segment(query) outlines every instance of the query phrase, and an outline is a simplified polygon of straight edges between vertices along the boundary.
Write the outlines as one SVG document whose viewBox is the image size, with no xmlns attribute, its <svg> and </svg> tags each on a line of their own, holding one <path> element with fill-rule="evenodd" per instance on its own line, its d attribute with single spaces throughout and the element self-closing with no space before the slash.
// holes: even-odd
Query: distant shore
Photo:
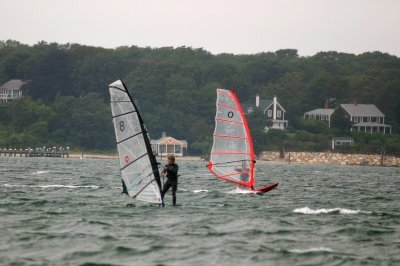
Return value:
<svg viewBox="0 0 400 266">
<path fill-rule="evenodd" d="M 75 158 L 73 159 L 80 158 L 102 159 L 118 159 L 118 155 L 116 154 L 106 154 L 84 153 L 82 157 L 82 153 L 70 153 L 69 156 L 69 158 Z M 197 161 L 204 160 L 199 156 L 185 156 L 183 157 L 176 157 L 176 160 L 179 161 Z M 166 160 L 166 158 L 165 156 L 161 157 L 157 157 L 159 156 L 156 157 L 158 161 Z"/>
<path fill-rule="evenodd" d="M 105 159 L 116 159 L 119 157 L 115 154 L 116 155 L 108 154 L 110 155 L 102 154 L 94 154 L 90 153 L 86 154 L 85 152 L 82 156 L 82 153 L 70 153 L 69 156 L 69 158 L 88 158 Z"/>
</svg>

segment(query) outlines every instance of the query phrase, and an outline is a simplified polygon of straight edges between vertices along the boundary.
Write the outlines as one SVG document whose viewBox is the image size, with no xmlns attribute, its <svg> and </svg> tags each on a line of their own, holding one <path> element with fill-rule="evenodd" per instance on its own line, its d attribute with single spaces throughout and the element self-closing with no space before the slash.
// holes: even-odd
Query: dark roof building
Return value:
<svg viewBox="0 0 400 266">
<path fill-rule="evenodd" d="M 350 121 L 353 123 L 352 127 L 352 131 L 364 132 L 369 133 L 380 132 L 384 134 L 388 133 L 391 134 L 391 126 L 385 124 L 385 115 L 373 104 L 341 104 L 340 107 L 346 112 L 347 112 L 350 117 Z"/>
<path fill-rule="evenodd" d="M 260 100 L 258 93 L 256 96 L 255 102 L 248 102 L 242 103 L 242 108 L 244 113 L 247 114 L 253 113 L 255 109 L 258 108 L 265 114 L 266 118 L 266 123 L 267 125 L 267 120 L 272 122 L 267 126 L 266 125 L 266 130 L 273 128 L 276 129 L 285 129 L 288 125 L 288 120 L 284 120 L 286 111 L 279 103 L 276 96 L 273 97 L 273 100 Z"/>
<path fill-rule="evenodd" d="M 22 97 L 22 87 L 29 81 L 24 81 L 16 79 L 12 79 L 14 80 L 9 80 L 9 81 L 0 86 L 0 102 L 5 102 L 12 101 L 18 99 Z"/>
<path fill-rule="evenodd" d="M 324 121 L 322 122 L 327 122 L 329 127 L 330 127 L 331 116 L 334 112 L 334 109 L 317 109 L 304 113 L 303 117 L 306 119 Z"/>
</svg>

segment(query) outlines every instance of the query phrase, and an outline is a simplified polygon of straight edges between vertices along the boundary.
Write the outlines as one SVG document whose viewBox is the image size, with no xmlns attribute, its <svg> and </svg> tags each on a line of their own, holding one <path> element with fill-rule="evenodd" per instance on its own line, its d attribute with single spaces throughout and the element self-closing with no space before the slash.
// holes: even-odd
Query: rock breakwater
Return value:
<svg viewBox="0 0 400 266">
<path fill-rule="evenodd" d="M 347 165 L 378 166 L 383 166 L 400 167 L 400 157 L 380 155 L 380 154 L 373 155 L 369 154 L 347 154 L 327 152 L 285 152 L 283 159 L 282 156 L 279 152 L 262 152 L 259 157 L 259 160 L 270 161 L 277 161 L 294 163 L 327 164 Z"/>
</svg>

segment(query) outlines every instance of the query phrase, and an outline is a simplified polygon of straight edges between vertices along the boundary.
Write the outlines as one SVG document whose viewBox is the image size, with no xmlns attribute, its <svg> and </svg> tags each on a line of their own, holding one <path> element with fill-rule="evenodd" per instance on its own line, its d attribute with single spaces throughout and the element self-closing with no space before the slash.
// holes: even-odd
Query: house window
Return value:
<svg viewBox="0 0 400 266">
<path fill-rule="evenodd" d="M 160 145 L 159 148 L 159 153 L 165 153 L 165 145 Z"/>
<path fill-rule="evenodd" d="M 252 113 L 253 112 L 253 108 L 251 106 L 248 110 L 248 113 Z"/>
<path fill-rule="evenodd" d="M 180 145 L 176 145 L 175 148 L 175 153 L 180 153 L 181 151 L 181 146 Z"/>
<path fill-rule="evenodd" d="M 321 120 L 322 122 L 325 118 L 325 115 L 321 115 Z"/>
<path fill-rule="evenodd" d="M 268 110 L 268 117 L 272 117 L 272 110 Z"/>
<path fill-rule="evenodd" d="M 167 153 L 174 153 L 174 145 L 172 144 L 168 144 L 167 147 Z"/>
<path fill-rule="evenodd" d="M 277 117 L 280 118 L 281 116 L 281 112 L 282 114 L 281 110 L 277 110 Z"/>
</svg>

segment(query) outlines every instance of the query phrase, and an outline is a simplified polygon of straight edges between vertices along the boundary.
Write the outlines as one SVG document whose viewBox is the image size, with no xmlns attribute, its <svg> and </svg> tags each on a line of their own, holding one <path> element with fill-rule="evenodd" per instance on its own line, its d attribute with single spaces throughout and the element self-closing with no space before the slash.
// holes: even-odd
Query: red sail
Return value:
<svg viewBox="0 0 400 266">
<path fill-rule="evenodd" d="M 236 95 L 233 91 L 221 89 L 217 89 L 217 94 L 215 124 L 214 140 L 208 167 L 213 174 L 219 178 L 242 186 L 254 188 L 254 153 L 252 140 L 246 119 L 241 106 Z"/>
</svg>

